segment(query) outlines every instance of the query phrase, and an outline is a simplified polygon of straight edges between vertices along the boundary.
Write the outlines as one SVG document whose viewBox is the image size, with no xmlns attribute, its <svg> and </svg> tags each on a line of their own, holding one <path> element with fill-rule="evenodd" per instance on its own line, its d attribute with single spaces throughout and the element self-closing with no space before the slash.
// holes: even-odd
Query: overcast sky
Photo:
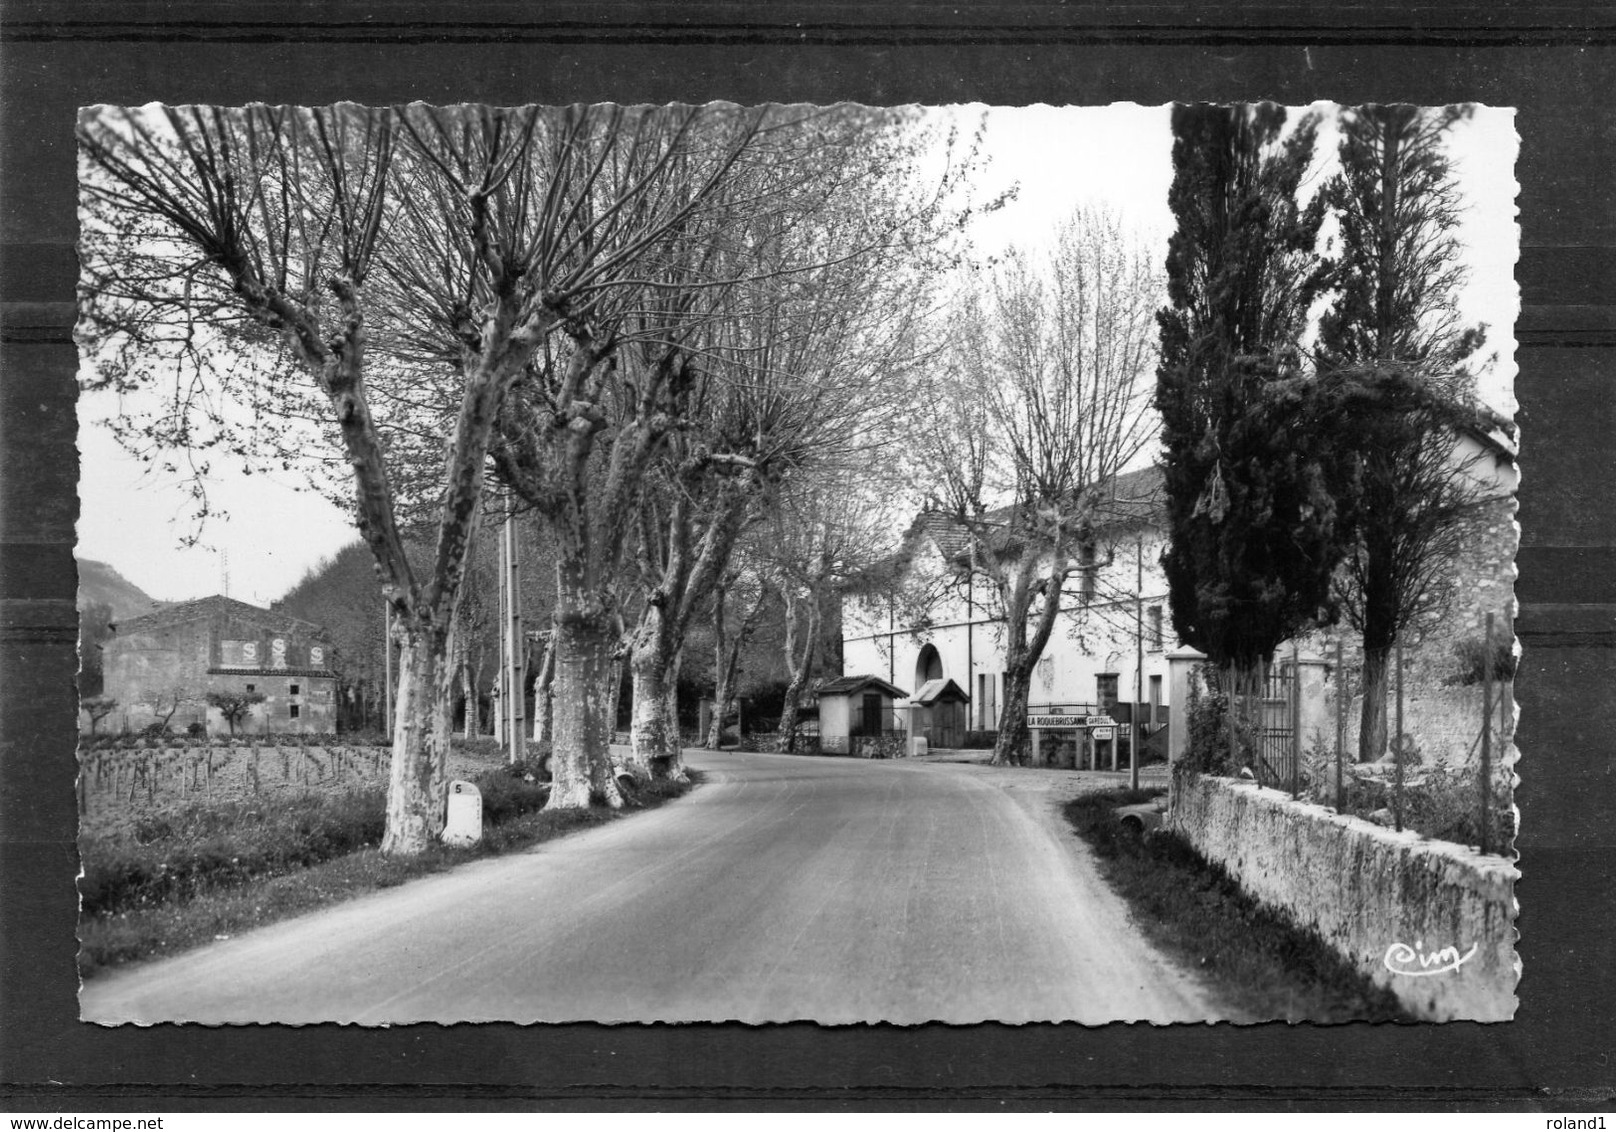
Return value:
<svg viewBox="0 0 1616 1132">
<path fill-rule="evenodd" d="M 263 606 L 284 594 L 317 562 L 358 536 L 344 513 L 311 493 L 296 491 L 297 476 L 218 477 L 210 486 L 210 502 L 230 518 L 210 518 L 199 547 L 181 548 L 180 541 L 191 532 L 191 502 L 176 477 L 151 474 L 120 450 L 102 423 L 121 409 L 112 394 L 92 394 L 79 400 L 81 457 L 79 557 L 107 562 L 157 600 L 183 600 L 223 592 L 221 552 L 228 552 L 231 596 Z M 1081 203 L 1103 204 L 1118 212 L 1164 252 L 1173 221 L 1166 201 L 1172 173 L 1168 108 L 1123 104 L 1107 107 L 1035 107 L 989 109 L 984 148 L 990 159 L 975 195 L 983 201 L 1018 183 L 1018 197 L 1001 211 L 978 218 L 972 236 L 982 252 L 993 253 L 1015 243 L 1034 243 Z M 1492 406 L 1513 414 L 1513 326 L 1519 304 L 1512 273 L 1517 252 L 1514 163 L 1517 153 L 1513 111 L 1478 108 L 1474 118 L 1453 130 L 1449 149 L 1469 208 L 1463 233 L 1472 280 L 1460 300 L 1466 322 L 1486 321 L 1500 361 L 1482 376 L 1481 393 Z M 971 128 L 984 107 L 948 108 Z M 1334 152 L 1333 131 L 1320 136 L 1321 152 Z"/>
</svg>

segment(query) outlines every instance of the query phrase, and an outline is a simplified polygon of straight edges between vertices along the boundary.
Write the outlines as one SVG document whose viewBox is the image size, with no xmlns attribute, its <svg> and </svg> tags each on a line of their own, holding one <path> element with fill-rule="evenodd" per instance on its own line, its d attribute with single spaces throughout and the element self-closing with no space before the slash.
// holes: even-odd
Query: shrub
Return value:
<svg viewBox="0 0 1616 1132">
<path fill-rule="evenodd" d="M 206 724 L 199 721 L 193 721 L 187 725 L 187 736 L 193 739 L 200 738 L 206 738 L 208 734 Z"/>
<path fill-rule="evenodd" d="M 262 801 L 244 800 L 220 804 L 190 803 L 141 817 L 127 833 L 86 835 L 79 840 L 84 872 L 79 882 L 84 915 L 103 915 L 174 899 L 187 899 L 204 890 L 315 863 L 379 841 L 384 828 L 384 796 L 378 788 L 337 794 L 309 792 Z"/>
<path fill-rule="evenodd" d="M 1456 665 L 1455 670 L 1445 677 L 1443 683 L 1450 686 L 1469 686 L 1481 684 L 1487 673 L 1487 652 L 1484 639 L 1472 637 L 1456 642 L 1451 649 Z M 1494 641 L 1491 662 L 1491 676 L 1494 681 L 1513 680 L 1516 669 L 1516 659 L 1513 648 L 1513 641 Z"/>
<path fill-rule="evenodd" d="M 967 731 L 962 742 L 962 749 L 990 750 L 995 746 L 998 735 L 998 730 L 983 730 L 979 731 Z"/>
</svg>

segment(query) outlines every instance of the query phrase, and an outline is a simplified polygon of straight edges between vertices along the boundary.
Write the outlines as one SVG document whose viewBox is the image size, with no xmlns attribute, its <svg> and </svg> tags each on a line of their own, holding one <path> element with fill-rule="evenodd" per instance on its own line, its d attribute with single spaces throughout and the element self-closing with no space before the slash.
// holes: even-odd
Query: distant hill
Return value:
<svg viewBox="0 0 1616 1132">
<path fill-rule="evenodd" d="M 126 579 L 108 564 L 92 560 L 78 560 L 79 577 L 77 607 L 81 612 L 96 604 L 103 604 L 110 607 L 112 620 L 116 622 L 145 614 L 164 604 L 153 599 L 137 586 Z"/>
</svg>

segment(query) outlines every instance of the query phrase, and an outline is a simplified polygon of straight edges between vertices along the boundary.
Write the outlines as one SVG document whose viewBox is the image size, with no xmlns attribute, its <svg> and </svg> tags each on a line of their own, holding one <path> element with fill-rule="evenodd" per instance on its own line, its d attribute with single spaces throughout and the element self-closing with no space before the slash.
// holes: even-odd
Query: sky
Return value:
<svg viewBox="0 0 1616 1132">
<path fill-rule="evenodd" d="M 216 477 L 209 485 L 210 504 L 226 514 L 210 518 L 196 547 L 180 545 L 192 533 L 191 502 L 179 477 L 154 473 L 121 450 L 103 424 L 123 407 L 113 394 L 85 394 L 79 401 L 80 494 L 79 557 L 107 562 L 155 599 L 175 601 L 221 593 L 262 606 L 282 595 L 323 559 L 358 537 L 347 514 L 319 496 L 298 489 L 298 474 Z M 1106 107 L 947 107 L 968 132 L 987 113 L 983 147 L 989 163 L 976 183 L 976 199 L 988 200 L 1017 184 L 1013 202 L 975 220 L 971 238 L 984 255 L 999 252 L 1014 244 L 1033 245 L 1081 204 L 1107 205 L 1164 253 L 1173 222 L 1166 200 L 1172 174 L 1168 108 L 1118 104 Z M 1472 119 L 1455 127 L 1448 142 L 1457 180 L 1469 206 L 1461 233 L 1471 280 L 1459 302 L 1464 320 L 1490 324 L 1489 346 L 1500 352 L 1500 361 L 1482 376 L 1480 391 L 1485 401 L 1509 415 L 1515 410 L 1512 328 L 1519 308 L 1513 272 L 1517 251 L 1514 163 L 1518 152 L 1513 110 L 1478 108 Z M 1333 130 L 1320 136 L 1320 152 L 1334 152 Z"/>
</svg>

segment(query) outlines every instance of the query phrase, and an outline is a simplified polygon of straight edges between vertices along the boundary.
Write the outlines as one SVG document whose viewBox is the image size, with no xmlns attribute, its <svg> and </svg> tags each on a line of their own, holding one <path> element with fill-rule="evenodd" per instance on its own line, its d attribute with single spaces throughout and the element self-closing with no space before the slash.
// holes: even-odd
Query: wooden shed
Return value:
<svg viewBox="0 0 1616 1132">
<path fill-rule="evenodd" d="M 932 679 L 923 684 L 913 697 L 913 733 L 926 738 L 928 748 L 958 748 L 963 745 L 968 724 L 969 695 L 952 679 Z"/>
</svg>

